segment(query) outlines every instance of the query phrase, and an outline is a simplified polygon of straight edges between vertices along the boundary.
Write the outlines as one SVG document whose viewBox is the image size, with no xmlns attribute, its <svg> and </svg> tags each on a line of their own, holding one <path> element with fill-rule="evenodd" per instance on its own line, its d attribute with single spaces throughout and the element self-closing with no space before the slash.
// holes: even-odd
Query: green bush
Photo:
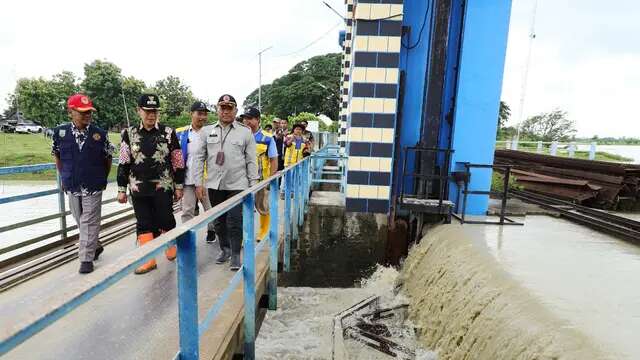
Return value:
<svg viewBox="0 0 640 360">
<path fill-rule="evenodd" d="M 504 176 L 501 172 L 494 171 L 492 176 L 491 191 L 495 191 L 502 192 L 504 191 Z M 522 190 L 523 186 L 517 185 L 516 180 L 512 173 L 508 183 L 509 189 Z"/>
</svg>

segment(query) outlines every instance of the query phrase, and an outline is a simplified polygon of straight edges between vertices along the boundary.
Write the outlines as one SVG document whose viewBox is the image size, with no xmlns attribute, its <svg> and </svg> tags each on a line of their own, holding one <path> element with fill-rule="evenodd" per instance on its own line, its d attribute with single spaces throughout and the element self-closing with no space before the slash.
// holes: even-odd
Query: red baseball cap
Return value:
<svg viewBox="0 0 640 360">
<path fill-rule="evenodd" d="M 69 97 L 67 103 L 68 108 L 81 112 L 96 111 L 96 110 L 93 106 L 92 102 L 89 97 L 81 93 L 77 93 Z"/>
</svg>

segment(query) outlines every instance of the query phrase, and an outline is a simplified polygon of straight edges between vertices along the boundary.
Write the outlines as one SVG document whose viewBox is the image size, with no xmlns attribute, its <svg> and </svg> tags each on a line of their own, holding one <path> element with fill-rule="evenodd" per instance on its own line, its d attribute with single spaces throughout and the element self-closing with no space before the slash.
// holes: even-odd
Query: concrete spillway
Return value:
<svg viewBox="0 0 640 360">
<path fill-rule="evenodd" d="M 502 229 L 484 226 L 443 225 L 429 230 L 419 245 L 412 249 L 399 278 L 403 290 L 410 300 L 410 316 L 416 325 L 423 346 L 437 351 L 440 359 L 634 359 L 637 355 L 626 336 L 637 323 L 638 307 L 624 307 L 626 301 L 638 301 L 637 291 L 619 288 L 617 293 L 609 292 L 612 284 L 598 283 L 609 277 L 613 283 L 634 273 L 633 268 L 640 264 L 640 252 L 605 236 L 550 217 L 528 217 L 526 227 Z M 622 260 L 629 273 L 614 272 Z M 636 252 L 628 259 L 629 251 Z M 496 245 L 500 241 L 512 243 Z M 623 259 L 617 253 L 628 257 Z"/>
</svg>

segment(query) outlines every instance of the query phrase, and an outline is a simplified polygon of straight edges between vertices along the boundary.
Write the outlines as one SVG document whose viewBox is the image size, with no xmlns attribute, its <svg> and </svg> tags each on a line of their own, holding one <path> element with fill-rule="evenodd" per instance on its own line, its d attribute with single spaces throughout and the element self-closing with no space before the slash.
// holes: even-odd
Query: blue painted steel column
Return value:
<svg viewBox="0 0 640 360">
<path fill-rule="evenodd" d="M 453 131 L 453 148 L 455 152 L 452 157 L 452 170 L 463 170 L 462 162 L 467 162 L 479 164 L 493 164 L 497 120 L 502 84 L 512 0 L 481 1 L 466 1 L 463 31 L 461 56 Z M 486 191 L 490 189 L 492 170 L 488 169 L 473 169 L 469 186 L 469 191 Z M 481 215 L 486 213 L 488 206 L 488 195 L 472 195 L 468 197 L 467 214 Z M 453 182 L 450 187 L 450 198 L 455 200 L 458 188 Z"/>
<path fill-rule="evenodd" d="M 199 359 L 199 337 L 198 326 L 197 277 L 196 232 L 192 230 L 177 239 L 177 265 L 179 316 L 180 344 L 180 360 L 195 360 Z"/>
<path fill-rule="evenodd" d="M 276 179 L 271 181 L 270 188 L 270 230 L 269 237 L 270 241 L 269 270 L 268 292 L 269 294 L 269 310 L 277 310 L 277 282 L 278 260 L 279 224 L 279 197 L 278 180 Z"/>
<path fill-rule="evenodd" d="M 308 210 L 308 205 L 310 194 L 310 188 L 311 184 L 310 177 L 311 176 L 310 171 L 310 167 L 311 161 L 307 160 L 304 165 L 303 180 L 304 178 L 304 212 L 306 213 Z"/>
<path fill-rule="evenodd" d="M 251 360 L 255 359 L 255 314 L 256 300 L 255 277 L 255 221 L 254 217 L 255 199 L 254 193 L 246 196 L 243 202 L 243 235 L 244 239 L 243 260 L 243 268 L 242 266 L 244 286 L 244 358 Z"/>
<path fill-rule="evenodd" d="M 292 171 L 287 171 L 285 175 L 285 187 L 284 200 L 285 204 L 284 223 L 285 234 L 284 251 L 284 269 L 286 272 L 290 271 L 290 253 L 292 232 L 291 227 L 291 221 L 292 223 L 291 214 L 292 211 L 291 206 Z"/>
<path fill-rule="evenodd" d="M 303 189 L 303 179 L 304 161 L 298 165 L 297 178 L 297 190 L 295 193 L 295 199 L 297 203 L 297 211 L 298 209 L 297 218 L 297 227 L 299 232 L 301 225 L 302 227 L 304 212 L 304 199 L 305 195 Z"/>
<path fill-rule="evenodd" d="M 61 237 L 63 240 L 67 238 L 67 229 L 66 218 L 65 195 L 62 189 L 60 174 L 56 171 L 56 175 L 58 194 L 58 201 L 60 217 L 60 221 Z"/>
<path fill-rule="evenodd" d="M 293 170 L 292 179 L 291 184 L 292 182 L 292 189 L 294 198 L 293 201 L 293 208 L 292 217 L 290 221 L 291 223 L 292 239 L 298 242 L 298 219 L 299 215 L 298 204 L 299 193 L 298 182 L 298 178 L 299 166 L 296 165 Z"/>
</svg>

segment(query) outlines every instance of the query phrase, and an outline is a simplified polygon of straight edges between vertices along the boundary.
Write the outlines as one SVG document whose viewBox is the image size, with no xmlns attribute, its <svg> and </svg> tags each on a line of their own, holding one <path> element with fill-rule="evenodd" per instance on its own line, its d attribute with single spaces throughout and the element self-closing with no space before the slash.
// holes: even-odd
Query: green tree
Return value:
<svg viewBox="0 0 640 360">
<path fill-rule="evenodd" d="M 17 105 L 16 99 L 15 92 L 13 93 L 9 93 L 6 98 L 6 102 L 8 106 L 3 112 L 2 117 L 3 118 L 8 118 L 17 112 Z"/>
<path fill-rule="evenodd" d="M 42 77 L 36 78 L 23 78 L 18 80 L 16 87 L 15 94 L 10 95 L 8 100 L 15 104 L 13 109 L 9 110 L 19 109 L 24 118 L 38 122 L 47 127 L 53 127 L 69 120 L 66 111 L 66 101 L 69 96 L 78 91 L 77 79 L 73 73 L 65 71 L 61 73 L 54 75 L 50 81 Z"/>
<path fill-rule="evenodd" d="M 296 65 L 285 75 L 273 81 L 273 83 L 262 87 L 262 111 L 283 118 L 302 112 L 315 113 L 322 113 L 333 119 L 337 119 L 340 105 L 340 89 L 341 81 L 340 76 L 341 54 L 336 53 L 313 57 Z M 257 106 L 258 100 L 258 89 L 248 95 L 243 105 L 246 107 L 251 106 Z"/>
<path fill-rule="evenodd" d="M 82 82 L 82 88 L 85 92 L 92 100 L 97 110 L 95 117 L 97 124 L 106 129 L 126 124 L 126 115 L 122 100 L 122 93 L 124 80 L 119 67 L 112 63 L 100 60 L 96 60 L 90 64 L 85 64 L 84 71 L 85 78 Z"/>
<path fill-rule="evenodd" d="M 575 124 L 573 120 L 568 119 L 568 112 L 558 109 L 552 110 L 554 111 L 539 114 L 529 118 L 522 123 L 520 132 L 525 137 L 527 137 L 533 140 L 550 141 L 565 141 L 571 139 L 576 134 Z"/>
<path fill-rule="evenodd" d="M 499 113 L 498 120 L 498 129 L 504 128 L 509 119 L 511 115 L 511 110 L 509 106 L 506 102 L 502 101 L 500 101 Z"/>
<path fill-rule="evenodd" d="M 122 91 L 120 99 L 121 105 L 123 102 L 122 95 L 124 95 L 124 103 L 126 103 L 126 108 L 127 114 L 130 119 L 130 124 L 135 124 L 140 121 L 138 116 L 136 112 L 137 106 L 137 101 L 140 96 L 144 91 L 146 87 L 144 81 L 137 79 L 133 76 L 129 76 L 122 80 Z M 126 120 L 126 114 L 124 119 Z M 121 124 L 124 125 L 124 122 Z"/>
<path fill-rule="evenodd" d="M 505 127 L 511 115 L 511 110 L 508 104 L 504 101 L 500 101 L 500 104 L 498 118 L 498 124 L 497 129 L 496 138 L 501 140 L 506 138 L 511 132 L 510 129 L 514 129 L 511 127 Z"/>
<path fill-rule="evenodd" d="M 331 125 L 328 125 L 317 116 L 311 113 L 303 112 L 296 115 L 289 116 L 288 121 L 291 126 L 294 124 L 304 121 L 308 122 L 313 121 L 317 121 L 319 124 L 319 130 L 329 132 L 338 132 L 339 127 L 339 123 L 337 121 L 333 121 Z"/>
<path fill-rule="evenodd" d="M 166 125 L 175 129 L 186 126 L 191 124 L 191 116 L 190 112 L 184 112 L 178 116 L 167 118 L 164 120 L 161 122 Z M 212 112 L 208 115 L 207 125 L 216 123 L 218 120 L 217 114 Z"/>
<path fill-rule="evenodd" d="M 170 75 L 163 79 L 156 82 L 154 89 L 157 94 L 161 98 L 162 116 L 165 119 L 181 116 L 183 112 L 188 111 L 195 99 L 188 85 L 183 84 L 179 77 Z"/>
</svg>

